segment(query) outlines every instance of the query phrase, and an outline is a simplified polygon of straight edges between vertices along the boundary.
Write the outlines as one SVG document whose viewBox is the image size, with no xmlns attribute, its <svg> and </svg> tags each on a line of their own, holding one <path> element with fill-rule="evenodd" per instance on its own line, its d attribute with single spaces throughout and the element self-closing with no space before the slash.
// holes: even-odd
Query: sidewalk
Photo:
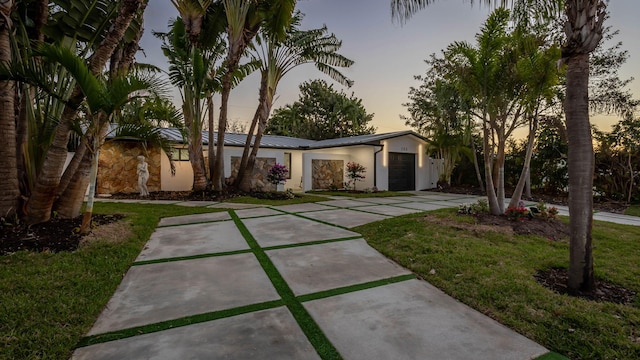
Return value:
<svg viewBox="0 0 640 360">
<path fill-rule="evenodd" d="M 477 201 L 477 197 L 435 193 L 421 193 L 416 196 L 358 199 L 337 198 L 317 203 L 266 207 L 238 204 L 183 202 L 175 205 L 222 207 L 232 205 L 235 210 L 163 219 L 81 345 L 74 353 L 72 359 L 346 359 L 533 359 L 548 353 L 546 349 L 450 297 L 378 253 L 350 228 L 385 218 Z M 632 223 L 636 218 L 599 214 L 604 218 Z"/>
</svg>

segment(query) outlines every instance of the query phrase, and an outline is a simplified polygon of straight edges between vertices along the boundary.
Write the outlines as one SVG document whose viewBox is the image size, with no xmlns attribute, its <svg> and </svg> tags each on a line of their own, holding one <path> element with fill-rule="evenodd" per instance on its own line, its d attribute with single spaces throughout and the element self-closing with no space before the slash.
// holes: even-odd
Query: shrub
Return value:
<svg viewBox="0 0 640 360">
<path fill-rule="evenodd" d="M 541 218 L 546 219 L 553 219 L 557 218 L 558 213 L 558 209 L 555 207 L 550 207 L 549 209 L 545 203 L 541 201 L 541 202 L 537 203 L 536 207 L 538 210 L 538 214 Z"/>
<path fill-rule="evenodd" d="M 506 215 L 508 219 L 513 220 L 520 221 L 531 216 L 531 213 L 529 209 L 525 207 L 517 206 L 519 207 L 508 207 L 505 212 L 505 216 Z"/>
<path fill-rule="evenodd" d="M 355 192 L 356 186 L 355 185 L 357 181 L 361 181 L 365 178 L 364 173 L 366 172 L 366 168 L 360 164 L 355 162 L 348 162 L 346 166 L 347 172 L 346 176 L 350 179 L 349 183 L 351 183 L 352 188 Z"/>
<path fill-rule="evenodd" d="M 274 185 L 283 184 L 286 182 L 289 171 L 286 166 L 276 163 L 269 169 L 269 171 L 267 175 L 267 179 L 270 183 Z"/>
</svg>

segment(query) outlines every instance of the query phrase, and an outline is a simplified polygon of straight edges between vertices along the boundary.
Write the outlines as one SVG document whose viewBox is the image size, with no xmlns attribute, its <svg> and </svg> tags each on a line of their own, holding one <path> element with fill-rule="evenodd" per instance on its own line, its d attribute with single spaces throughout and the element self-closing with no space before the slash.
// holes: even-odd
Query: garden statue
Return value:
<svg viewBox="0 0 640 360">
<path fill-rule="evenodd" d="M 149 178 L 148 164 L 147 163 L 144 156 L 141 155 L 137 157 L 138 161 L 137 171 L 138 177 L 138 183 L 140 194 L 140 196 L 148 196 L 149 194 L 147 187 L 147 182 Z"/>
</svg>

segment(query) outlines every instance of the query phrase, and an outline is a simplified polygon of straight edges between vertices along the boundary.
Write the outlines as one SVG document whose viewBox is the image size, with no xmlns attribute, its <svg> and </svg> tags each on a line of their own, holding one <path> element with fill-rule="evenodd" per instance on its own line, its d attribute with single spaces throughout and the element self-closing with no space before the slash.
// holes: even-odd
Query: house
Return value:
<svg viewBox="0 0 640 360">
<path fill-rule="evenodd" d="M 251 184 L 256 189 L 270 190 L 266 179 L 267 170 L 275 163 L 284 164 L 290 169 L 289 178 L 284 185 L 279 185 L 279 190 L 289 189 L 300 191 L 343 188 L 348 180 L 346 176 L 346 163 L 357 162 L 366 168 L 365 179 L 357 183 L 357 189 L 373 188 L 396 191 L 429 189 L 436 187 L 442 162 L 426 156 L 426 140 L 413 131 L 400 131 L 388 133 L 365 135 L 317 141 L 290 137 L 265 135 L 262 139 Z M 118 141 L 107 142 L 101 151 L 98 178 L 98 193 L 137 192 L 135 169 L 137 155 L 147 155 L 150 170 L 149 191 L 186 191 L 192 189 L 193 175 L 186 145 L 179 130 L 172 128 L 162 128 L 162 134 L 174 143 L 173 156 L 176 173 L 172 176 L 169 160 L 159 149 L 144 149 L 134 142 Z M 226 176 L 235 176 L 247 135 L 228 133 L 225 137 L 224 169 Z M 206 131 L 203 135 L 203 147 L 206 155 L 208 136 Z"/>
</svg>

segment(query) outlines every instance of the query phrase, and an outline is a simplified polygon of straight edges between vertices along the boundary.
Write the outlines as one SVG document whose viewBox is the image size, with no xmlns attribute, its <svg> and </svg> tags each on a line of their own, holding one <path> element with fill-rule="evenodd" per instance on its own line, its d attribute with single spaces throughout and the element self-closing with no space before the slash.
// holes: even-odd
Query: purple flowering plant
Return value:
<svg viewBox="0 0 640 360">
<path fill-rule="evenodd" d="M 268 170 L 267 179 L 270 183 L 274 185 L 283 184 L 286 182 L 289 171 L 286 166 L 276 163 Z"/>
</svg>

